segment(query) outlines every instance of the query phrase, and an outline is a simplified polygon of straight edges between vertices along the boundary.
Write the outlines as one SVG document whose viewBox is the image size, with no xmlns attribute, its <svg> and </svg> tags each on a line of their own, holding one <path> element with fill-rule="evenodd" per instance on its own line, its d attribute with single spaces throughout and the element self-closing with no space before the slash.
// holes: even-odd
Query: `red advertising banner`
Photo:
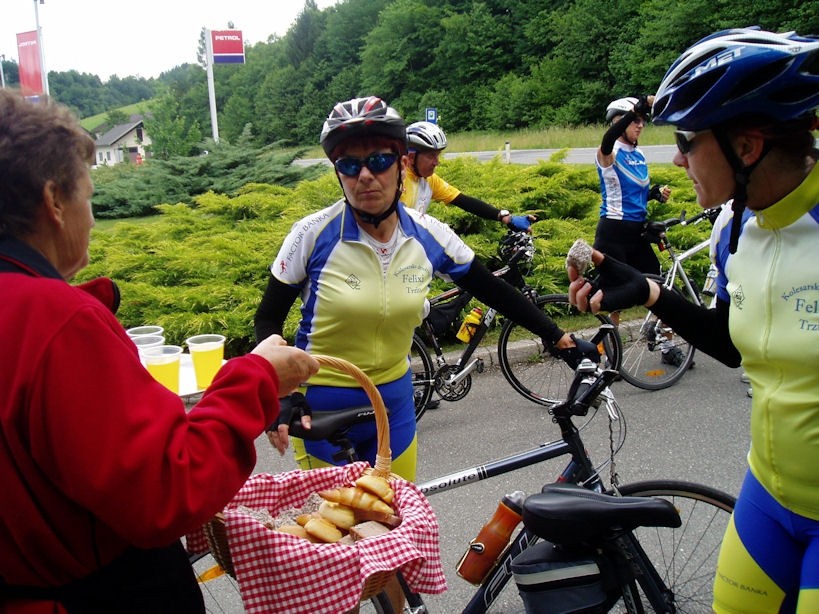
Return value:
<svg viewBox="0 0 819 614">
<path fill-rule="evenodd" d="M 40 96 L 44 94 L 37 31 L 32 31 L 17 34 L 17 39 L 19 66 L 19 77 L 22 94 L 27 97 L 36 96 Z"/>
<path fill-rule="evenodd" d="M 219 31 L 211 31 L 211 38 L 213 57 L 213 63 L 245 63 L 242 30 L 221 30 Z"/>
</svg>

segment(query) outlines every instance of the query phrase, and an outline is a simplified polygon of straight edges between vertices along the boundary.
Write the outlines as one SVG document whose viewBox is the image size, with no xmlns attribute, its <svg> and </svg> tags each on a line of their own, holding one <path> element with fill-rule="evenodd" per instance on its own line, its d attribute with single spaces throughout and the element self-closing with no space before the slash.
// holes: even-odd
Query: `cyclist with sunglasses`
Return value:
<svg viewBox="0 0 819 614">
<path fill-rule="evenodd" d="M 481 200 L 464 194 L 459 190 L 442 179 L 435 171 L 440 162 L 440 156 L 448 144 L 445 132 L 436 124 L 425 120 L 409 124 L 407 130 L 408 150 L 405 168 L 404 191 L 401 199 L 405 206 L 423 213 L 427 211 L 432 200 L 454 205 L 469 213 L 488 220 L 499 221 L 515 231 L 530 231 L 531 223 L 538 219 L 533 215 L 513 215 L 507 210 L 501 210 Z"/>
<path fill-rule="evenodd" d="M 510 284 L 494 276 L 448 226 L 432 217 L 407 208 L 399 201 L 402 190 L 402 156 L 407 152 L 405 124 L 397 112 L 376 96 L 338 103 L 325 121 L 321 135 L 322 147 L 332 162 L 344 196 L 338 202 L 295 223 L 270 268 L 271 277 L 255 318 L 256 337 L 261 339 L 273 333 L 281 334 L 286 316 L 298 296 L 302 300 L 301 317 L 294 345 L 313 353 L 333 355 L 348 360 L 363 370 L 376 384 L 390 412 L 390 440 L 393 456 L 391 470 L 409 480 L 415 479 L 417 448 L 413 391 L 408 359 L 413 333 L 423 317 L 424 304 L 433 274 L 447 278 L 543 338 L 545 346 L 574 366 L 585 356 L 599 360 L 596 346 L 579 338 L 576 342 Z M 306 400 L 312 411 L 329 411 L 370 404 L 365 392 L 347 375 L 321 370 L 306 391 Z M 295 440 L 296 461 L 305 469 L 335 464 L 336 448 L 329 443 Z M 374 465 L 377 442 L 374 423 L 356 426 L 349 435 L 361 457 Z M 271 442 L 282 454 L 289 443 L 286 421 L 271 432 Z"/>
<path fill-rule="evenodd" d="M 655 123 L 675 125 L 678 151 L 673 161 L 692 178 L 699 205 L 709 208 L 732 199 L 733 217 L 721 232 L 716 248 L 717 300 L 715 309 L 700 308 L 647 280 L 634 269 L 599 251 L 592 256 L 600 273 L 596 290 L 570 269 L 570 298 L 582 309 L 614 309 L 640 303 L 648 307 L 696 347 L 732 367 L 743 366 L 753 386 L 749 467 L 722 545 L 715 582 L 713 609 L 719 613 L 754 612 L 819 612 L 819 334 L 819 169 L 813 131 L 819 129 L 819 38 L 746 29 L 720 31 L 694 44 L 670 67 L 659 88 L 654 105 Z"/>
</svg>

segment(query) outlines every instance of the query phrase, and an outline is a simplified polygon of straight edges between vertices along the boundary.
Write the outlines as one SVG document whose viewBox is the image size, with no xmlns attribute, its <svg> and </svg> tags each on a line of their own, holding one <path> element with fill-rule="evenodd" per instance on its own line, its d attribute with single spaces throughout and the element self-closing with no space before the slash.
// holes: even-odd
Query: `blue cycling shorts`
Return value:
<svg viewBox="0 0 819 614">
<path fill-rule="evenodd" d="M 721 548 L 715 581 L 713 610 L 719 614 L 782 613 L 812 614 L 819 612 L 819 522 L 794 513 L 784 507 L 772 497 L 749 471 L 746 476 Z"/>
</svg>

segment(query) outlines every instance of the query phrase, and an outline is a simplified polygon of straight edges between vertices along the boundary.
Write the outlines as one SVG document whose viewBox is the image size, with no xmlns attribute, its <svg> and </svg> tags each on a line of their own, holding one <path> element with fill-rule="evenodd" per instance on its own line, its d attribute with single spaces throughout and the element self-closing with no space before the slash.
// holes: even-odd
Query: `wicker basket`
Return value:
<svg viewBox="0 0 819 614">
<path fill-rule="evenodd" d="M 391 472 L 391 456 L 388 414 L 381 395 L 369 377 L 359 368 L 346 360 L 322 355 L 313 356 L 322 367 L 328 367 L 345 373 L 354 378 L 366 393 L 374 409 L 377 433 L 377 449 L 375 466 L 366 470 L 366 472 L 386 478 L 395 477 Z M 204 532 L 212 554 L 217 563 L 230 575 L 235 578 L 236 574 L 229 549 L 224 515 L 220 513 L 205 525 Z M 361 601 L 366 600 L 382 591 L 395 572 L 375 572 L 367 578 L 362 590 Z"/>
</svg>

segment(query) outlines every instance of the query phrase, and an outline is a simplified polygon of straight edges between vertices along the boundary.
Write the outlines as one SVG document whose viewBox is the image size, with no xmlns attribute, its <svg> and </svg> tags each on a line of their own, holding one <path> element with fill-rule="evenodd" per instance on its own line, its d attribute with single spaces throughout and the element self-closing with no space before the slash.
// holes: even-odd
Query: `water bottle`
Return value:
<svg viewBox="0 0 819 614">
<path fill-rule="evenodd" d="M 705 279 L 701 293 L 705 296 L 712 297 L 715 295 L 716 289 L 716 279 L 718 275 L 718 268 L 713 264 L 711 264 L 707 273 L 706 279 Z"/>
<path fill-rule="evenodd" d="M 466 316 L 456 336 L 460 340 L 465 343 L 469 343 L 477 327 L 480 323 L 482 318 L 482 310 L 477 307 L 471 310 Z"/>
<path fill-rule="evenodd" d="M 523 503 L 526 497 L 525 493 L 521 491 L 515 491 L 504 496 L 500 502 L 493 516 L 470 544 L 468 549 L 457 565 L 457 572 L 459 576 L 476 585 L 481 584 L 496 564 L 499 557 L 508 545 L 512 533 L 521 521 Z"/>
</svg>

